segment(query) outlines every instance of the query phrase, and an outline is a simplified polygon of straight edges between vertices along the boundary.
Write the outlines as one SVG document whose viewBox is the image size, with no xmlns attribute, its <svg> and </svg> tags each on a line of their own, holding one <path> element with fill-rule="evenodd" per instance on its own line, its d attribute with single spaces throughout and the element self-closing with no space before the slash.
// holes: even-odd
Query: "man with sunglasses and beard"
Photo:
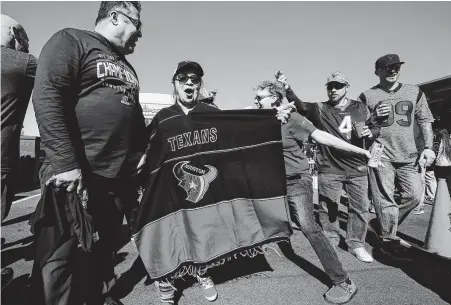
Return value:
<svg viewBox="0 0 451 305">
<path fill-rule="evenodd" d="M 33 87 L 36 70 L 37 60 L 33 55 L 29 54 L 28 45 L 29 40 L 24 29 L 17 21 L 6 15 L 1 14 L 1 51 L 1 222 L 5 219 L 9 212 L 16 192 L 17 178 L 19 167 L 20 145 L 20 136 L 24 119 Z M 6 268 L 1 271 L 2 284 L 2 288 L 11 281 L 13 274 L 13 268 Z M 2 246 L 5 238 L 1 238 Z"/>
<path fill-rule="evenodd" d="M 138 39 L 142 37 L 140 16 L 141 6 L 140 1 L 125 1 L 117 2 L 103 1 L 100 5 L 94 31 L 88 31 L 69 28 L 60 31 L 53 35 L 43 48 L 37 69 L 33 100 L 36 117 L 46 157 L 40 172 L 41 188 L 54 187 L 55 192 L 77 192 L 81 197 L 87 189 L 88 199 L 88 210 L 93 216 L 93 223 L 98 232 L 99 239 L 93 250 L 94 269 L 84 263 L 83 268 L 74 268 L 78 240 L 73 227 L 75 221 L 68 212 L 64 221 L 71 230 L 65 235 L 46 261 L 37 276 L 42 278 L 42 287 L 45 304 L 73 304 L 74 299 L 86 295 L 77 290 L 82 285 L 73 280 L 78 272 L 85 272 L 89 274 L 85 280 L 92 280 L 88 304 L 118 304 L 110 293 L 116 279 L 114 272 L 114 255 L 118 249 L 124 213 L 129 221 L 132 211 L 137 207 L 138 189 L 136 179 L 146 144 L 144 116 L 139 101 L 139 82 L 136 72 L 125 57 L 134 52 Z"/>
<path fill-rule="evenodd" d="M 410 245 L 397 236 L 397 228 L 415 207 L 419 205 L 422 192 L 420 173 L 427 167 L 431 165 L 435 158 L 435 154 L 433 150 L 433 135 L 432 124 L 434 120 L 425 95 L 418 86 L 398 83 L 402 63 L 397 54 L 388 54 L 379 58 L 375 64 L 375 73 L 379 78 L 379 84 L 361 94 L 359 98 L 375 115 L 381 126 L 380 135 L 375 141 L 384 145 L 383 154 L 388 159 L 382 160 L 385 167 L 371 168 L 369 173 L 371 190 L 378 222 L 375 222 L 373 226 L 379 235 L 381 243 L 380 251 L 395 258 L 404 259 L 409 259 L 408 249 Z M 417 122 L 424 140 L 424 150 L 419 154 L 415 145 L 414 130 L 415 121 Z M 396 202 L 394 197 L 395 184 L 401 193 L 400 199 Z"/>
<path fill-rule="evenodd" d="M 368 212 L 370 203 L 368 191 L 368 177 L 367 160 L 362 156 L 349 154 L 324 145 L 320 145 L 318 184 L 319 200 L 319 219 L 323 230 L 336 250 L 340 242 L 339 211 L 338 204 L 340 200 L 343 187 L 344 185 L 348 198 L 348 218 L 346 242 L 350 253 L 363 262 L 369 263 L 374 260 L 364 247 L 368 223 Z M 319 129 L 327 132 L 349 143 L 362 148 L 368 148 L 371 141 L 378 136 L 379 130 L 367 106 L 360 102 L 346 97 L 349 84 L 345 75 L 340 72 L 334 72 L 327 78 L 326 87 L 329 101 L 320 103 L 304 103 L 297 97 L 287 83 L 283 73 L 276 74 L 277 79 L 284 84 L 287 91 L 287 99 L 294 102 L 299 112 L 304 115 Z"/>
</svg>

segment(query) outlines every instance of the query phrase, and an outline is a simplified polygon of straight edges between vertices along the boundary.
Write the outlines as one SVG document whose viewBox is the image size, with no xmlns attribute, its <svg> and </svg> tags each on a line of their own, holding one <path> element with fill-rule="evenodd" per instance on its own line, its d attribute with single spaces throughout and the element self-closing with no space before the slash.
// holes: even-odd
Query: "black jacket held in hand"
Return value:
<svg viewBox="0 0 451 305">
<path fill-rule="evenodd" d="M 92 217 L 83 207 L 78 197 L 75 192 L 68 192 L 63 189 L 58 189 L 47 185 L 44 189 L 40 200 L 32 217 L 29 222 L 31 226 L 31 232 L 35 235 L 37 248 L 36 251 L 35 264 L 39 264 L 39 269 L 41 269 L 47 260 L 61 244 L 74 234 L 78 237 L 79 242 L 83 250 L 87 252 L 91 251 L 94 244 L 94 235 L 95 231 L 92 222 Z M 57 203 L 65 203 L 64 205 Z"/>
</svg>

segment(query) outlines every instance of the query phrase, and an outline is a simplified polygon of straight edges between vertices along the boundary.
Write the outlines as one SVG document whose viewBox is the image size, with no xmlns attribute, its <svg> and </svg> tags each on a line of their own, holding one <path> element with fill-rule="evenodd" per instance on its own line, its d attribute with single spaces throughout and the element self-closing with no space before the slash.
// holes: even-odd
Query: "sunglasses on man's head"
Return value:
<svg viewBox="0 0 451 305">
<path fill-rule="evenodd" d="M 402 64 L 392 64 L 394 65 L 389 65 L 381 68 L 379 69 L 387 72 L 393 71 L 393 70 L 397 72 L 400 71 L 401 65 Z"/>
<path fill-rule="evenodd" d="M 199 84 L 201 82 L 201 78 L 196 75 L 190 75 L 190 76 L 183 74 L 179 74 L 174 78 L 178 81 L 182 83 L 186 83 L 189 78 L 193 84 Z"/>
<path fill-rule="evenodd" d="M 327 90 L 331 90 L 334 89 L 339 90 L 345 87 L 346 85 L 346 84 L 335 82 L 331 82 L 333 83 L 328 83 L 327 86 Z"/>
<path fill-rule="evenodd" d="M 136 27 L 137 31 L 141 31 L 142 23 L 139 19 L 135 19 L 129 16 L 122 12 L 118 11 L 117 12 L 117 13 L 122 15 L 128 18 L 132 24 Z"/>
</svg>

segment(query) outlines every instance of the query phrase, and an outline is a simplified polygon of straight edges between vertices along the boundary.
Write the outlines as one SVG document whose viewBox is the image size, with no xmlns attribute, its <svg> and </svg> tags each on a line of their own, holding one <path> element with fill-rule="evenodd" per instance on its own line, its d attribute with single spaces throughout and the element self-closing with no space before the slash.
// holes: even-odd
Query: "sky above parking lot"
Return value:
<svg viewBox="0 0 451 305">
<path fill-rule="evenodd" d="M 298 96 L 307 101 L 317 101 L 326 100 L 325 80 L 330 73 L 339 70 L 347 74 L 351 85 L 349 93 L 356 98 L 360 92 L 376 84 L 378 79 L 374 74 L 374 63 L 377 58 L 388 53 L 397 53 L 405 63 L 401 71 L 401 82 L 418 84 L 451 74 L 451 17 L 451 2 L 234 2 L 144 2 L 141 17 L 143 24 L 143 38 L 139 41 L 135 53 L 128 57 L 136 69 L 140 80 L 141 92 L 172 93 L 170 79 L 177 63 L 182 60 L 196 60 L 203 66 L 205 73 L 204 79 L 207 89 L 218 89 L 217 102 L 220 107 L 226 109 L 243 108 L 253 103 L 253 89 L 261 80 L 274 78 L 274 73 L 279 69 L 283 70 Z M 38 56 L 44 44 L 56 31 L 68 27 L 92 30 L 100 2 L 78 2 L 19 2 L 1 1 L 1 11 L 19 21 L 27 31 L 31 45 L 31 53 Z M 33 116 L 27 115 L 25 125 L 32 124 Z"/>
</svg>

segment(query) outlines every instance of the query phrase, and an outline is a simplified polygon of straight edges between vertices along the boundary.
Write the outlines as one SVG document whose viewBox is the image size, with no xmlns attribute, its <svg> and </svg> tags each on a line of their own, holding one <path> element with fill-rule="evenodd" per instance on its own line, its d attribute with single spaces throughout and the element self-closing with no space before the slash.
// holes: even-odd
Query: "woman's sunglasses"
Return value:
<svg viewBox="0 0 451 305">
<path fill-rule="evenodd" d="M 182 74 L 179 74 L 174 78 L 178 81 L 182 83 L 186 83 L 189 78 L 193 84 L 199 84 L 201 82 L 201 78 L 195 75 L 190 75 L 190 76 Z"/>
</svg>

